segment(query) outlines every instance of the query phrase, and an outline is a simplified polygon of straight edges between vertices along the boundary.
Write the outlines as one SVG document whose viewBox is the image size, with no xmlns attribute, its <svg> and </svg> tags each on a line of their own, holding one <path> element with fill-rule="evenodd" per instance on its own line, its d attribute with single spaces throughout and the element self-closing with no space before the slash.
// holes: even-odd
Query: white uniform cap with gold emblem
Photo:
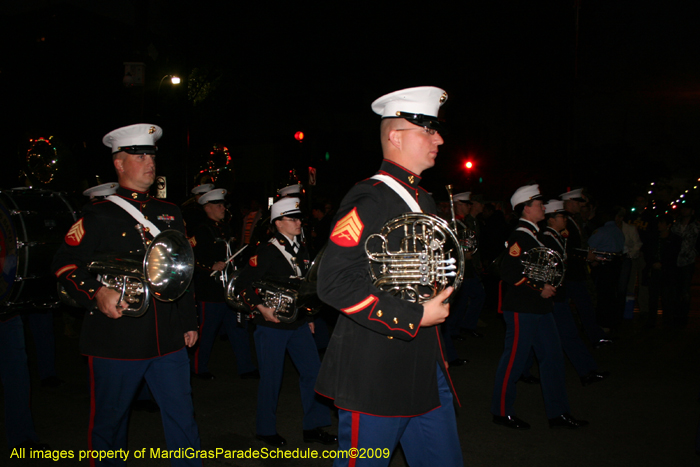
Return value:
<svg viewBox="0 0 700 467">
<path fill-rule="evenodd" d="M 290 197 L 288 198 L 284 198 L 277 201 L 271 206 L 271 223 L 277 219 L 284 216 L 294 218 L 302 218 L 302 213 L 299 208 L 300 202 L 297 198 Z"/>
<path fill-rule="evenodd" d="M 92 187 L 87 189 L 83 191 L 83 195 L 90 197 L 102 197 L 111 195 L 115 193 L 119 187 L 119 184 L 116 182 L 109 182 Z"/>
<path fill-rule="evenodd" d="M 127 126 L 116 129 L 112 131 L 103 137 L 103 143 L 112 149 L 112 154 L 122 151 L 132 154 L 155 154 L 157 149 L 155 142 L 163 135 L 163 131 L 159 126 L 145 123 Z"/>
<path fill-rule="evenodd" d="M 545 214 L 550 214 L 554 213 L 565 212 L 564 205 L 563 201 L 554 199 L 550 199 L 544 206 L 545 208 Z"/>
<path fill-rule="evenodd" d="M 212 202 L 224 202 L 227 190 L 219 188 L 216 188 L 204 194 L 198 199 L 198 203 L 202 205 Z"/>
<path fill-rule="evenodd" d="M 524 203 L 528 201 L 541 198 L 541 194 L 539 190 L 539 185 L 537 184 L 520 187 L 516 190 L 514 194 L 511 198 L 511 204 L 513 208 L 519 204 Z"/>
<path fill-rule="evenodd" d="M 424 86 L 405 89 L 393 92 L 385 95 L 379 98 L 372 103 L 372 110 L 384 118 L 405 118 L 410 122 L 419 126 L 425 126 L 439 130 L 442 128 L 438 120 L 438 112 L 440 107 L 447 99 L 447 93 L 442 89 L 430 86 Z"/>
<path fill-rule="evenodd" d="M 565 193 L 563 193 L 558 197 L 562 200 L 571 200 L 584 202 L 586 201 L 584 197 L 583 196 L 583 188 L 579 188 Z"/>
<path fill-rule="evenodd" d="M 191 189 L 191 193 L 196 195 L 197 194 L 201 194 L 206 193 L 214 189 L 215 185 L 211 183 L 207 183 L 209 184 L 202 184 L 195 187 Z"/>
<path fill-rule="evenodd" d="M 300 194 L 304 186 L 298 183 L 296 184 L 290 185 L 282 188 L 277 191 L 277 192 L 280 197 L 291 196 Z"/>
<path fill-rule="evenodd" d="M 453 201 L 470 202 L 471 192 L 462 192 L 464 193 L 459 193 L 453 196 Z"/>
</svg>

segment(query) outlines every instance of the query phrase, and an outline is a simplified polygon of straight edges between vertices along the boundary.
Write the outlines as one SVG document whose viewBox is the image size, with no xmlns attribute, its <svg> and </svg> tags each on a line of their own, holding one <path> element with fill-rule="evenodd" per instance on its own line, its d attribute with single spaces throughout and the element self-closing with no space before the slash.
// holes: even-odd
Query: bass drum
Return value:
<svg viewBox="0 0 700 467">
<path fill-rule="evenodd" d="M 57 306 L 56 280 L 50 268 L 55 253 L 63 242 L 64 237 L 76 220 L 76 213 L 62 193 L 49 190 L 16 188 L 0 191 L 0 267 L 2 271 L 0 284 L 0 313 L 17 307 L 30 306 L 41 308 Z"/>
</svg>

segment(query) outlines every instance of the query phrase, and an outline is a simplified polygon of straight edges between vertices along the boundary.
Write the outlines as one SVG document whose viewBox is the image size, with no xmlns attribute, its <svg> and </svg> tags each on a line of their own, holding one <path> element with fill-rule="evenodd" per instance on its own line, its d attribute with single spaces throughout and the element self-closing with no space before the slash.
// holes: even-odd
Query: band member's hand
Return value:
<svg viewBox="0 0 700 467">
<path fill-rule="evenodd" d="M 556 287 L 555 287 L 550 284 L 545 284 L 544 287 L 543 291 L 541 292 L 541 296 L 546 299 L 551 297 L 555 295 L 556 291 Z"/>
<path fill-rule="evenodd" d="M 212 269 L 214 271 L 221 271 L 225 268 L 226 264 L 225 262 L 220 261 L 213 264 Z"/>
<path fill-rule="evenodd" d="M 184 334 L 184 338 L 186 346 L 190 347 L 194 346 L 198 339 L 198 332 L 196 331 L 189 331 Z"/>
<path fill-rule="evenodd" d="M 275 323 L 279 323 L 280 322 L 278 318 L 274 315 L 275 310 L 272 308 L 265 307 L 264 305 L 257 305 L 257 308 L 260 312 L 265 320 L 271 322 Z"/>
<path fill-rule="evenodd" d="M 314 322 L 310 322 L 308 323 L 311 333 L 314 334 L 315 332 L 315 324 Z"/>
<path fill-rule="evenodd" d="M 95 298 L 99 310 L 109 318 L 116 319 L 122 317 L 122 310 L 128 307 L 128 303 L 123 300 L 118 304 L 117 303 L 120 297 L 120 293 L 103 285 L 96 293 Z"/>
<path fill-rule="evenodd" d="M 424 303 L 423 306 L 424 308 L 423 317 L 420 323 L 420 327 L 427 327 L 436 325 L 444 322 L 449 314 L 449 303 L 443 303 L 450 295 L 454 289 L 453 287 L 448 287 L 431 300 Z"/>
</svg>

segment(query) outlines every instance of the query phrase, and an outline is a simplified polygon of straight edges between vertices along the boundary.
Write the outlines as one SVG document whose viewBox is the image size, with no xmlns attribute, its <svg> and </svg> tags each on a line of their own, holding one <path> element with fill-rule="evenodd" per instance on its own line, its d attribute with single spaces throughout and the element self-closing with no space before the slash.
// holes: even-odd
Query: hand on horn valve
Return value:
<svg viewBox="0 0 700 467">
<path fill-rule="evenodd" d="M 120 297 L 120 293 L 112 289 L 103 286 L 96 293 L 95 297 L 97 304 L 99 310 L 109 318 L 116 319 L 122 317 L 122 309 L 128 308 L 128 304 L 123 300 L 118 304 L 117 303 Z"/>
<path fill-rule="evenodd" d="M 423 304 L 424 309 L 423 316 L 420 323 L 420 326 L 425 327 L 432 326 L 443 323 L 449 315 L 449 303 L 444 303 L 454 290 L 454 287 L 448 287 L 440 293 L 434 298 L 428 301 Z"/>
</svg>

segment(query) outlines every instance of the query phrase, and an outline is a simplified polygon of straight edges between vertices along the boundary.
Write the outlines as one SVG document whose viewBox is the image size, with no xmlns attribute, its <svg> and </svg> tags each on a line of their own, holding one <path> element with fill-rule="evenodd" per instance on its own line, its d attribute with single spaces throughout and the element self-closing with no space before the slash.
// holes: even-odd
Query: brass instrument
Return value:
<svg viewBox="0 0 700 467">
<path fill-rule="evenodd" d="M 622 253 L 616 253 L 600 251 L 591 249 L 591 250 L 581 248 L 577 248 L 574 250 L 586 257 L 589 252 L 593 253 L 595 257 L 594 261 L 603 262 L 610 262 L 614 260 L 622 258 Z"/>
<path fill-rule="evenodd" d="M 318 298 L 316 292 L 319 265 L 326 249 L 325 245 L 316 256 L 304 277 L 291 277 L 285 280 L 265 280 L 257 281 L 252 284 L 263 302 L 264 306 L 275 310 L 275 315 L 282 323 L 291 323 L 297 320 L 299 310 L 303 310 L 308 314 L 314 314 L 321 310 L 322 303 Z M 252 318 L 252 314 L 259 313 L 256 309 L 252 313 L 243 302 L 235 288 L 235 281 L 238 276 L 238 271 L 235 271 L 226 288 L 226 302 L 234 309 L 248 314 L 248 318 Z"/>
<path fill-rule="evenodd" d="M 455 233 L 462 247 L 465 252 L 474 254 L 478 249 L 478 244 L 476 234 L 477 233 L 470 229 L 462 222 L 457 220 L 456 219 L 452 189 L 452 185 L 446 185 L 446 189 L 448 193 L 449 197 L 451 212 L 451 217 L 452 215 L 450 226 Z"/>
<path fill-rule="evenodd" d="M 370 275 L 376 287 L 411 302 L 422 303 L 432 299 L 447 287 L 452 285 L 456 290 L 460 287 L 464 273 L 464 253 L 458 239 L 446 221 L 432 214 L 414 213 L 405 213 L 387 222 L 378 233 L 370 235 L 365 242 L 365 251 L 370 263 Z M 392 250 L 390 244 L 398 244 L 398 249 Z"/>
<path fill-rule="evenodd" d="M 97 274 L 97 278 L 103 285 L 120 293 L 119 304 L 123 299 L 130 305 L 121 311 L 124 316 L 138 317 L 143 315 L 148 309 L 151 297 L 164 302 L 171 302 L 176 300 L 185 292 L 191 281 L 194 271 L 194 255 L 188 240 L 181 232 L 174 230 L 167 230 L 162 232 L 147 244 L 145 255 L 135 254 L 118 255 L 114 254 L 104 254 L 86 265 L 88 271 Z M 68 305 L 79 306 L 67 293 L 59 283 L 59 297 Z M 138 227 L 143 237 L 143 227 L 139 225 Z"/>
<path fill-rule="evenodd" d="M 565 273 L 565 263 L 563 257 L 557 252 L 551 249 L 544 247 L 536 247 L 522 254 L 521 262 L 524 267 L 523 274 L 530 279 L 547 283 L 557 288 L 563 281 Z"/>
</svg>

